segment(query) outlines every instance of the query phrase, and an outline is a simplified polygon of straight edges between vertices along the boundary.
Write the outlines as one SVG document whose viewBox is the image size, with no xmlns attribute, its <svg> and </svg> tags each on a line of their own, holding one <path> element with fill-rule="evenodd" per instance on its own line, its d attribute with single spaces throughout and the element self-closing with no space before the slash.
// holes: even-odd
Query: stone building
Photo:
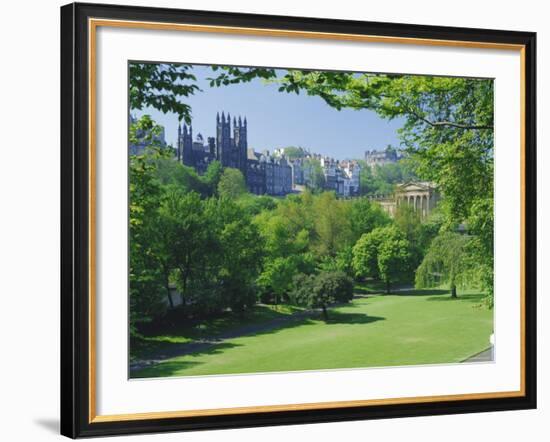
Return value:
<svg viewBox="0 0 550 442">
<path fill-rule="evenodd" d="M 261 155 L 256 152 L 252 149 L 248 149 L 247 162 L 246 177 L 246 181 L 249 191 L 254 194 L 261 195 L 266 193 L 266 176 L 265 169 L 260 162 Z"/>
<path fill-rule="evenodd" d="M 426 218 L 436 206 L 440 199 L 440 195 L 433 183 L 425 182 L 410 182 L 396 185 L 394 195 L 390 197 L 373 197 L 371 199 L 379 203 L 382 207 L 390 216 L 394 217 L 398 207 L 405 205 L 412 207 L 415 211 L 419 213 L 422 219 Z"/>
<path fill-rule="evenodd" d="M 342 193 L 343 189 L 339 189 L 339 183 L 343 188 L 343 183 L 339 180 L 340 176 L 340 171 L 339 166 L 337 161 L 332 158 L 326 157 L 322 157 L 320 161 L 321 167 L 322 167 L 325 180 L 325 189 L 334 191 L 338 194 Z"/>
<path fill-rule="evenodd" d="M 292 169 L 285 156 L 277 157 L 270 155 L 269 151 L 265 151 L 260 157 L 259 162 L 260 166 L 265 172 L 265 193 L 269 195 L 284 195 L 292 192 Z"/>
<path fill-rule="evenodd" d="M 180 124 L 178 128 L 177 159 L 187 166 L 194 167 L 200 174 L 204 173 L 209 163 L 215 160 L 219 160 L 223 167 L 230 167 L 239 169 L 246 178 L 247 152 L 248 148 L 247 137 L 247 123 L 246 118 L 242 122 L 241 117 L 233 119 L 233 138 L 231 135 L 231 118 L 229 114 L 226 119 L 224 111 L 220 117 L 218 112 L 216 119 L 216 137 L 210 137 L 206 145 L 201 134 L 197 135 L 197 139 L 193 140 L 193 131 L 192 126 L 183 125 L 183 129 Z"/>
<path fill-rule="evenodd" d="M 372 168 L 378 165 L 383 165 L 396 162 L 400 159 L 396 149 L 392 148 L 388 146 L 385 150 L 381 151 L 373 150 L 367 150 L 365 153 L 365 160 L 366 164 Z"/>
<path fill-rule="evenodd" d="M 298 158 L 291 161 L 290 165 L 292 169 L 292 184 L 293 188 L 297 186 L 301 186 L 305 185 L 306 164 L 304 158 Z"/>
<path fill-rule="evenodd" d="M 218 160 L 224 168 L 228 167 L 240 170 L 244 177 L 249 191 L 255 194 L 282 195 L 292 192 L 292 169 L 284 155 L 272 156 L 267 152 L 262 155 L 249 148 L 247 137 L 248 133 L 247 120 L 240 117 L 231 119 L 230 115 L 223 112 L 220 117 L 219 112 L 216 117 L 216 137 L 209 137 L 206 143 L 201 133 L 193 140 L 193 128 L 185 124 L 178 126 L 178 140 L 176 152 L 177 160 L 188 166 L 193 168 L 200 174 L 204 174 L 212 161 Z"/>
<path fill-rule="evenodd" d="M 193 130 L 191 126 L 187 127 L 185 123 L 182 128 L 181 124 L 178 127 L 178 140 L 176 152 L 177 159 L 185 165 L 192 167 L 200 174 L 204 174 L 208 166 L 215 158 L 215 142 L 214 138 L 208 138 L 208 142 L 205 144 L 202 134 L 199 133 L 193 141 Z"/>
<path fill-rule="evenodd" d="M 325 179 L 325 189 L 334 191 L 338 196 L 345 197 L 351 197 L 359 195 L 360 187 L 360 177 L 361 169 L 359 164 L 355 161 L 347 161 L 349 160 L 340 161 L 327 157 L 322 157 L 320 160 L 321 168 L 322 166 Z"/>
<path fill-rule="evenodd" d="M 404 204 L 406 204 L 411 207 L 420 214 L 422 218 L 426 218 L 435 207 L 440 199 L 440 195 L 433 183 L 425 182 L 411 182 L 403 184 L 397 185 L 395 191 L 395 201 L 397 206 Z"/>
<path fill-rule="evenodd" d="M 160 134 L 151 136 L 151 134 L 141 130 L 136 131 L 137 142 L 129 145 L 129 155 L 142 155 L 148 145 L 154 144 L 162 147 L 166 147 L 165 134 L 164 127 L 160 126 L 161 130 Z M 137 118 L 130 114 L 129 121 L 130 125 L 137 123 Z"/>
<path fill-rule="evenodd" d="M 341 177 L 343 183 L 342 192 L 343 197 L 350 197 L 359 195 L 360 191 L 360 180 L 361 168 L 359 164 L 355 161 L 344 161 L 340 163 L 340 168 L 342 172 Z"/>
</svg>

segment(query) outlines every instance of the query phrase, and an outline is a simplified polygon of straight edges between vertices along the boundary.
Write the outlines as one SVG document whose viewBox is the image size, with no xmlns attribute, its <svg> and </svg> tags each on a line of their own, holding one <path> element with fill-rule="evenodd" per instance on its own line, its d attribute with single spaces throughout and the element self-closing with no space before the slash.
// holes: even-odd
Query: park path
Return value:
<svg viewBox="0 0 550 442">
<path fill-rule="evenodd" d="M 228 340 L 240 337 L 269 332 L 275 330 L 288 323 L 297 322 L 304 319 L 310 318 L 319 314 L 319 309 L 301 311 L 282 317 L 274 319 L 265 323 L 245 325 L 215 336 L 196 339 L 192 342 L 188 343 L 176 344 L 164 349 L 159 350 L 154 356 L 130 362 L 130 371 L 133 372 L 152 366 L 164 361 L 172 358 L 191 354 L 208 350 Z M 393 290 L 393 292 L 402 292 L 412 290 L 413 286 L 402 286 Z M 354 298 L 362 298 L 370 296 L 378 292 L 359 295 L 355 293 Z M 337 307 L 345 304 L 335 304 L 330 307 Z"/>
<path fill-rule="evenodd" d="M 466 363 L 469 362 L 492 362 L 493 360 L 493 350 L 492 345 L 491 347 L 466 359 L 460 362 Z"/>
<path fill-rule="evenodd" d="M 169 359 L 187 355 L 208 350 L 231 339 L 262 333 L 270 332 L 279 328 L 286 324 L 299 321 L 310 318 L 319 314 L 319 309 L 301 311 L 282 317 L 273 319 L 265 323 L 245 325 L 211 337 L 199 338 L 190 343 L 185 343 L 171 346 L 165 349 L 159 350 L 157 354 L 150 358 L 135 360 L 130 363 L 130 371 L 133 372 L 155 365 Z M 466 359 L 461 362 L 483 362 L 492 360 L 492 348 L 488 349 Z M 413 288 L 409 286 L 392 289 L 395 292 L 406 292 Z M 361 295 L 355 294 L 356 298 L 368 297 L 373 294 Z M 330 307 L 337 307 L 345 304 L 335 304 Z"/>
<path fill-rule="evenodd" d="M 288 323 L 297 322 L 307 319 L 319 314 L 319 310 L 304 310 L 282 317 L 276 318 L 264 323 L 245 325 L 211 337 L 197 339 L 190 343 L 185 343 L 178 345 L 174 345 L 168 348 L 160 350 L 154 357 L 150 358 L 137 360 L 130 363 L 130 370 L 131 372 L 155 365 L 165 360 L 207 350 L 228 340 L 240 337 L 273 331 Z M 330 307 L 335 307 L 339 305 L 334 305 Z"/>
</svg>

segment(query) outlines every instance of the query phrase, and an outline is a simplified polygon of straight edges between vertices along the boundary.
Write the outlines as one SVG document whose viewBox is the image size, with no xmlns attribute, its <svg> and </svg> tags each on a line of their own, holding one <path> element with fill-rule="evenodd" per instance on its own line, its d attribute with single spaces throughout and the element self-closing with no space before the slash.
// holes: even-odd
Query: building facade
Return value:
<svg viewBox="0 0 550 442">
<path fill-rule="evenodd" d="M 178 138 L 176 152 L 177 159 L 185 165 L 193 168 L 200 174 L 204 174 L 208 166 L 215 158 L 215 142 L 214 138 L 210 137 L 206 144 L 203 137 L 199 132 L 194 140 L 193 137 L 193 130 L 191 126 L 183 125 L 178 125 Z"/>
<path fill-rule="evenodd" d="M 436 206 L 440 199 L 440 195 L 433 183 L 427 182 L 410 182 L 396 186 L 395 195 L 395 201 L 397 206 L 405 204 L 412 208 L 419 213 L 422 218 L 426 218 Z"/>
<path fill-rule="evenodd" d="M 365 153 L 365 160 L 366 164 L 372 168 L 378 165 L 382 166 L 383 165 L 397 162 L 400 158 L 396 149 L 389 147 L 384 150 L 380 151 L 374 150 L 367 150 Z"/>
<path fill-rule="evenodd" d="M 339 197 L 352 197 L 360 195 L 360 180 L 361 168 L 357 161 L 341 161 L 325 156 L 305 152 L 305 156 L 291 160 L 286 157 L 284 149 L 275 149 L 272 154 L 266 150 L 260 153 L 248 147 L 248 126 L 246 118 L 226 116 L 224 112 L 216 114 L 216 136 L 205 138 L 200 132 L 194 137 L 192 125 L 178 124 L 177 143 L 175 154 L 177 161 L 193 169 L 202 176 L 213 161 L 219 161 L 223 168 L 230 167 L 240 170 L 244 177 L 249 192 L 259 195 L 283 195 L 301 191 L 306 188 L 319 186 L 319 182 L 324 178 L 322 186 L 323 190 L 334 191 Z M 130 145 L 130 154 L 141 154 L 151 142 L 145 134 L 140 134 L 143 143 Z M 153 140 L 158 144 L 166 146 L 163 132 Z M 131 115 L 131 122 L 135 121 Z"/>
<path fill-rule="evenodd" d="M 206 143 L 200 133 L 193 140 L 193 128 L 185 124 L 178 126 L 178 139 L 176 153 L 177 159 L 185 165 L 192 167 L 200 174 L 204 174 L 210 163 L 215 160 L 219 161 L 223 167 L 230 167 L 240 170 L 244 177 L 249 191 L 254 194 L 283 195 L 292 192 L 292 169 L 284 156 L 280 157 L 271 156 L 267 151 L 263 154 L 259 154 L 248 148 L 248 134 L 247 119 L 235 118 L 231 122 L 231 116 L 223 113 L 216 116 L 216 137 L 209 137 Z"/>
<path fill-rule="evenodd" d="M 162 147 L 166 147 L 165 134 L 164 127 L 160 126 L 161 129 L 159 134 L 151 134 L 145 131 L 141 130 L 137 130 L 135 135 L 137 140 L 135 143 L 129 143 L 129 155 L 142 155 L 144 152 L 146 147 L 152 144 Z M 135 124 L 137 122 L 137 118 L 130 114 L 129 121 L 129 125 Z"/>
<path fill-rule="evenodd" d="M 349 197 L 356 196 L 360 194 L 360 182 L 361 168 L 358 162 L 352 161 L 346 161 L 341 164 L 343 187 L 343 197 Z"/>
<path fill-rule="evenodd" d="M 422 219 L 425 219 L 437 205 L 440 199 L 440 194 L 434 184 L 429 182 L 410 182 L 396 185 L 393 197 L 374 197 L 372 199 L 379 203 L 388 214 L 393 217 L 400 206 L 406 205 L 412 208 L 419 214 Z"/>
<path fill-rule="evenodd" d="M 280 156 L 276 156 L 270 155 L 269 151 L 265 151 L 260 157 L 259 162 L 261 167 L 265 169 L 265 193 L 271 195 L 284 195 L 293 192 L 292 177 L 292 167 L 284 155 Z"/>
<path fill-rule="evenodd" d="M 327 157 L 323 157 L 319 160 L 322 167 L 325 181 L 325 189 L 334 191 L 339 196 L 347 198 L 357 196 L 360 194 L 360 178 L 361 168 L 358 162 L 346 160 L 342 161 Z"/>
</svg>

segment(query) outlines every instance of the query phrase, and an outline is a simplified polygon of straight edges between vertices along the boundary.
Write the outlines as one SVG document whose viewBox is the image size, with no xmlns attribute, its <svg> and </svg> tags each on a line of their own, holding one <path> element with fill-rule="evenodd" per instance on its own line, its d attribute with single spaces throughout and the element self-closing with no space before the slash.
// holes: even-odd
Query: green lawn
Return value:
<svg viewBox="0 0 550 442">
<path fill-rule="evenodd" d="M 158 364 L 132 373 L 132 377 L 153 377 L 242 373 L 364 367 L 370 367 L 458 362 L 487 348 L 493 328 L 493 311 L 481 306 L 482 296 L 473 292 L 459 294 L 459 299 L 452 299 L 445 291 L 425 290 L 391 295 L 380 295 L 356 298 L 346 306 L 330 309 L 328 323 L 315 319 L 304 319 L 283 324 L 275 330 L 225 340 L 199 352 L 169 359 Z M 279 314 L 290 314 L 285 310 Z"/>
<path fill-rule="evenodd" d="M 275 320 L 288 318 L 293 314 L 304 310 L 304 308 L 285 304 L 273 305 L 257 304 L 241 318 L 228 312 L 214 318 L 203 320 L 197 325 L 186 323 L 176 326 L 168 324 L 146 335 L 142 335 L 139 339 L 133 339 L 131 343 L 131 360 L 149 359 L 166 352 L 174 351 L 174 346 L 193 342 L 205 338 L 216 337 L 232 331 L 237 331 L 244 327 L 268 323 Z"/>
</svg>

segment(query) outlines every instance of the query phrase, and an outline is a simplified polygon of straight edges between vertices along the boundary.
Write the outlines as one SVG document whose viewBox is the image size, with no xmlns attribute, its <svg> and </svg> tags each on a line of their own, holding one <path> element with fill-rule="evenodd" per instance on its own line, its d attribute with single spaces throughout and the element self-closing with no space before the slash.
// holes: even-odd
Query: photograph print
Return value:
<svg viewBox="0 0 550 442">
<path fill-rule="evenodd" d="M 493 233 L 494 79 L 294 69 L 285 67 L 228 66 L 144 61 L 128 62 L 129 85 L 128 144 L 129 177 L 129 378 L 147 378 L 242 374 L 403 366 L 492 363 L 494 359 Z"/>
</svg>

